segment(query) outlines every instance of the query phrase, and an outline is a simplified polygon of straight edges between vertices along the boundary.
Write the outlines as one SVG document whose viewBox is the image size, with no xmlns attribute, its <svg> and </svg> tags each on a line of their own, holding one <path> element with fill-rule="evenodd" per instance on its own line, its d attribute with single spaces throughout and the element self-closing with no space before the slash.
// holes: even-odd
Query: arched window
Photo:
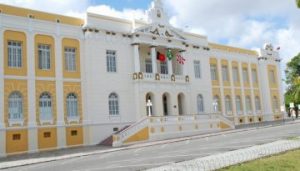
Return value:
<svg viewBox="0 0 300 171">
<path fill-rule="evenodd" d="M 242 114 L 242 108 L 241 97 L 240 96 L 236 96 L 236 110 L 238 114 Z"/>
<path fill-rule="evenodd" d="M 45 92 L 40 95 L 39 103 L 40 113 L 40 120 L 52 120 L 52 106 L 51 95 L 50 97 L 49 93 Z"/>
<path fill-rule="evenodd" d="M 114 93 L 111 93 L 109 96 L 109 115 L 119 115 L 119 106 L 118 95 Z"/>
<path fill-rule="evenodd" d="M 275 111 L 276 112 L 280 111 L 279 110 L 279 104 L 278 99 L 275 95 L 273 98 L 273 108 Z"/>
<path fill-rule="evenodd" d="M 197 109 L 198 113 L 203 113 L 204 111 L 204 102 L 203 97 L 200 93 L 197 97 Z"/>
<path fill-rule="evenodd" d="M 80 116 L 78 114 L 78 101 L 77 97 L 75 93 L 71 93 L 67 95 L 67 116 L 70 117 L 76 117 Z"/>
<path fill-rule="evenodd" d="M 225 101 L 226 113 L 231 113 L 232 111 L 231 99 L 230 96 L 227 95 L 225 98 Z"/>
<path fill-rule="evenodd" d="M 23 119 L 23 107 L 22 96 L 20 92 L 14 92 L 9 95 L 8 103 L 9 107 L 8 106 L 9 110 L 9 119 L 12 120 L 19 120 Z"/>
<path fill-rule="evenodd" d="M 257 95 L 255 98 L 255 105 L 256 111 L 261 111 L 261 106 L 260 99 Z"/>
<path fill-rule="evenodd" d="M 250 96 L 246 96 L 246 110 L 248 113 L 252 113 L 251 99 Z"/>
<path fill-rule="evenodd" d="M 221 111 L 221 105 L 219 96 L 216 95 L 216 97 L 215 95 L 213 100 L 214 106 L 214 111 L 219 112 Z"/>
</svg>

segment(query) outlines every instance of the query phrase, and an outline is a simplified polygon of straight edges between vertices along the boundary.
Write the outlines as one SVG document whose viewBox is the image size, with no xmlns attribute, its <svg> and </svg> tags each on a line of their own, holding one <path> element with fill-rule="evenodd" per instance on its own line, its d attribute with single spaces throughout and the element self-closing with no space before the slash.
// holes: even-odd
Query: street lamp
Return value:
<svg viewBox="0 0 300 171">
<path fill-rule="evenodd" d="M 146 107 L 147 105 L 148 115 L 149 116 L 151 117 L 152 116 L 151 109 L 151 108 L 153 105 L 150 99 L 147 101 Z"/>
</svg>

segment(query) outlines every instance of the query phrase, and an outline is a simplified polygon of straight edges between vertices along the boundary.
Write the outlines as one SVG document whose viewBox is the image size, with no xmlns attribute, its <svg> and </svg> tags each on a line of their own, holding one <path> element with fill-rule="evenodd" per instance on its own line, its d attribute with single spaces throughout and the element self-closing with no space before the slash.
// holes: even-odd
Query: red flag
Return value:
<svg viewBox="0 0 300 171">
<path fill-rule="evenodd" d="M 165 62 L 166 58 L 166 56 L 165 55 L 158 52 L 157 53 L 157 60 L 162 61 L 160 62 Z"/>
<path fill-rule="evenodd" d="M 184 58 L 179 54 L 176 55 L 177 61 L 178 63 L 182 65 L 184 65 L 184 64 L 186 60 L 185 58 Z"/>
</svg>

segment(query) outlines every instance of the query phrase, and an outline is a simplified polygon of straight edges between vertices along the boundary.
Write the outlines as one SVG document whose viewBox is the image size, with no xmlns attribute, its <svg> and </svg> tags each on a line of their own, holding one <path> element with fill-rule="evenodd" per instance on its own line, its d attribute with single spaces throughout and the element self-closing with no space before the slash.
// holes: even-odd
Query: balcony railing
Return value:
<svg viewBox="0 0 300 171">
<path fill-rule="evenodd" d="M 163 74 L 155 73 L 157 74 L 152 73 L 148 73 L 141 72 L 137 73 L 133 73 L 133 80 L 139 81 L 137 80 L 152 81 L 169 82 L 169 83 L 173 82 L 180 83 L 189 83 L 189 76 L 179 75 L 173 75 Z"/>
</svg>

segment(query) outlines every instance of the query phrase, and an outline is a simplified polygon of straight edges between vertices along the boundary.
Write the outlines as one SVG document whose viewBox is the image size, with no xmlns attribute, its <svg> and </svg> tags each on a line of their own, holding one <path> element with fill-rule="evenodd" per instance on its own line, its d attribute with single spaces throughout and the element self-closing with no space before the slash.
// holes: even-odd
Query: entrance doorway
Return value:
<svg viewBox="0 0 300 171">
<path fill-rule="evenodd" d="M 170 103 L 170 95 L 168 93 L 164 93 L 162 97 L 163 107 L 163 112 L 164 116 L 167 116 L 171 114 Z"/>
<path fill-rule="evenodd" d="M 181 94 L 178 94 L 177 98 L 178 102 L 178 114 L 180 115 L 184 115 L 185 113 L 185 97 L 183 93 L 179 93 Z"/>
</svg>

